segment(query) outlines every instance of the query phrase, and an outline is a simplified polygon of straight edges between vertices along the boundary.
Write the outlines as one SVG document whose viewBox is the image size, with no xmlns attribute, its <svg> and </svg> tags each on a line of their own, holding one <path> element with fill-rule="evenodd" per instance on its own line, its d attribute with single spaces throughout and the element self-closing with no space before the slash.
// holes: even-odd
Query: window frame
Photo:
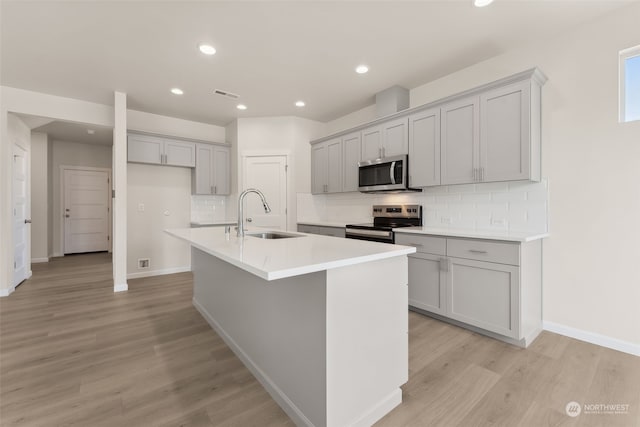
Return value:
<svg viewBox="0 0 640 427">
<path fill-rule="evenodd" d="M 619 123 L 626 123 L 640 120 L 640 119 L 626 120 L 626 89 L 625 85 L 626 77 L 625 71 L 626 73 L 625 61 L 634 57 L 640 56 L 640 45 L 638 45 L 633 47 L 621 50 L 619 53 Z"/>
</svg>

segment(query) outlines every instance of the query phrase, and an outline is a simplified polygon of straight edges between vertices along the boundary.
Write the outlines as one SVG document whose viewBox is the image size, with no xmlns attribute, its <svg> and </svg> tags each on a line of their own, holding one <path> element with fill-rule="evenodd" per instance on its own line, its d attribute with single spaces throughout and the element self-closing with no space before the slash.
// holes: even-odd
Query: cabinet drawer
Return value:
<svg viewBox="0 0 640 427">
<path fill-rule="evenodd" d="M 395 238 L 395 243 L 401 245 L 412 246 L 416 247 L 417 252 L 434 254 L 439 255 L 445 255 L 446 253 L 447 239 L 443 237 L 428 236 L 424 235 L 414 234 L 413 233 L 409 234 L 396 233 Z"/>
<path fill-rule="evenodd" d="M 519 244 L 515 243 L 498 242 L 482 240 L 468 239 L 459 239 L 449 238 L 447 241 L 447 256 L 484 261 L 485 261 L 519 266 Z"/>
</svg>

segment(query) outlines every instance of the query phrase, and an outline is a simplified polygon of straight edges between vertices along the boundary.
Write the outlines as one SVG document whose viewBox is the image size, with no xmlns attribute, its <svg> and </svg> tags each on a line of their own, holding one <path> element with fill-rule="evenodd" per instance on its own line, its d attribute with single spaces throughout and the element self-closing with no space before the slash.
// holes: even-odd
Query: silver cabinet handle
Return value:
<svg viewBox="0 0 640 427">
<path fill-rule="evenodd" d="M 213 194 L 213 186 L 210 186 L 210 193 Z"/>
<path fill-rule="evenodd" d="M 214 188 L 214 194 L 217 194 L 217 186 L 212 187 Z"/>
<path fill-rule="evenodd" d="M 66 213 L 65 218 L 69 218 L 70 216 L 71 215 L 67 214 Z"/>
<path fill-rule="evenodd" d="M 472 171 L 473 181 L 476 181 L 476 168 L 473 168 Z"/>
<path fill-rule="evenodd" d="M 484 167 L 480 168 L 480 181 L 484 181 L 484 168 L 482 168 Z"/>
<path fill-rule="evenodd" d="M 31 224 L 32 222 L 32 220 L 30 219 L 25 219 L 24 222 L 26 224 Z"/>
<path fill-rule="evenodd" d="M 386 154 L 385 149 L 385 147 L 382 147 L 382 157 L 384 158 Z"/>
<path fill-rule="evenodd" d="M 487 252 L 488 251 L 480 250 L 470 249 L 469 252 L 481 254 L 486 254 Z"/>
</svg>

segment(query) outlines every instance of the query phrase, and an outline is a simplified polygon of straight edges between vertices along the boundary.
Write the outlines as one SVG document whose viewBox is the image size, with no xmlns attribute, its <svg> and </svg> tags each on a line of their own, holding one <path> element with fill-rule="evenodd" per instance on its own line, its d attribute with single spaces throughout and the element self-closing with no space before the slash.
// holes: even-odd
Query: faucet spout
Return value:
<svg viewBox="0 0 640 427">
<path fill-rule="evenodd" d="M 271 209 L 264 195 L 259 189 L 250 188 L 243 191 L 239 196 L 238 200 L 237 221 L 237 237 L 244 237 L 245 233 L 244 226 L 244 222 L 243 201 L 247 194 L 252 193 L 256 193 L 261 199 L 264 209 L 265 213 L 270 213 Z"/>
</svg>

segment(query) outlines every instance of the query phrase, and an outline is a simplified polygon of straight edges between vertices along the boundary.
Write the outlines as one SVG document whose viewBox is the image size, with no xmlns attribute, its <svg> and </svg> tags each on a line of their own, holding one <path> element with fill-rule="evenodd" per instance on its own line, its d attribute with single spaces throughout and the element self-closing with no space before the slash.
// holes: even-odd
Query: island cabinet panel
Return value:
<svg viewBox="0 0 640 427">
<path fill-rule="evenodd" d="M 230 151 L 229 147 L 207 144 L 202 144 L 198 143 L 196 146 L 196 162 L 192 180 L 192 194 L 205 195 L 228 195 L 230 192 Z"/>
<path fill-rule="evenodd" d="M 441 109 L 441 181 L 442 185 L 469 183 L 475 182 L 478 175 L 477 167 L 478 159 L 479 125 L 479 101 L 478 96 L 455 101 L 445 105 Z"/>
<path fill-rule="evenodd" d="M 446 312 L 450 318 L 493 332 L 512 338 L 518 338 L 519 332 L 519 306 L 518 267 L 508 265 L 456 258 L 449 258 L 447 289 L 447 303 Z"/>
<path fill-rule="evenodd" d="M 354 133 L 347 135 L 342 138 L 343 159 L 343 172 L 342 170 L 343 185 L 342 192 L 353 192 L 358 191 L 358 164 L 361 160 L 361 136 L 360 132 L 354 132 Z"/>
<path fill-rule="evenodd" d="M 530 179 L 530 162 L 531 150 L 530 137 L 531 133 L 530 126 L 530 82 L 522 82 L 489 91 L 480 96 L 480 157 L 481 177 L 483 182 L 519 180 Z"/>
<path fill-rule="evenodd" d="M 423 187 L 440 185 L 441 180 L 440 169 L 440 109 L 435 108 L 409 116 L 409 187 Z"/>
</svg>

